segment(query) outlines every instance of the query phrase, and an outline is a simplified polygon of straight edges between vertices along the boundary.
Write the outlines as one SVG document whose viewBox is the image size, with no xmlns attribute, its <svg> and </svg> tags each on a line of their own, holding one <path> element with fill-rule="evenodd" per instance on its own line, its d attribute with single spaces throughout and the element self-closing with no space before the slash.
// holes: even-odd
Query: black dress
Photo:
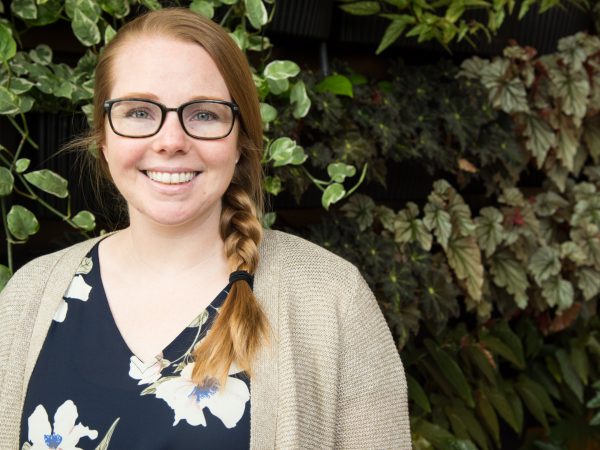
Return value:
<svg viewBox="0 0 600 450">
<path fill-rule="evenodd" d="M 228 291 L 228 285 L 199 316 L 172 341 L 154 361 L 144 364 L 128 348 L 115 323 L 103 288 L 96 245 L 81 263 L 52 322 L 29 383 L 22 416 L 20 441 L 22 448 L 35 450 L 42 449 L 174 450 L 223 448 L 228 449 L 248 448 L 250 439 L 250 383 L 245 374 L 232 367 L 227 383 L 221 388 L 214 379 L 197 386 L 191 379 L 192 362 L 191 351 L 204 336 Z"/>
</svg>

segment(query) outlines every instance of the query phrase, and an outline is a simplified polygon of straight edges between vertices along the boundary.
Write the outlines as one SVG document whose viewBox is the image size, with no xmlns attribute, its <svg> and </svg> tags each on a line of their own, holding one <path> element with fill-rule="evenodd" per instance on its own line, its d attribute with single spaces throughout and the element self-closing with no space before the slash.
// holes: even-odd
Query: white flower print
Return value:
<svg viewBox="0 0 600 450">
<path fill-rule="evenodd" d="M 53 319 L 54 321 L 61 322 L 65 320 L 68 309 L 68 305 L 65 299 L 75 299 L 83 301 L 87 301 L 92 287 L 88 285 L 80 274 L 76 274 L 73 278 L 67 290 L 62 299 Z"/>
<path fill-rule="evenodd" d="M 54 423 L 52 428 L 49 422 L 48 415 L 45 409 L 42 405 L 38 405 L 34 411 L 28 419 L 28 438 L 31 443 L 30 450 L 46 450 L 50 449 L 73 450 L 82 450 L 76 446 L 81 438 L 87 437 L 93 440 L 97 438 L 98 434 L 97 430 L 92 430 L 80 423 L 76 425 L 75 423 L 78 415 L 77 409 L 73 401 L 67 400 L 58 408 L 54 417 Z"/>
<path fill-rule="evenodd" d="M 174 426 L 183 419 L 193 426 L 201 425 L 206 426 L 206 421 L 203 410 L 207 406 L 212 414 L 219 418 L 227 428 L 233 428 L 243 416 L 246 404 L 250 397 L 248 386 L 240 379 L 228 377 L 226 385 L 221 388 L 215 379 L 207 379 L 203 385 L 198 385 L 191 380 L 193 363 L 189 363 L 177 377 L 169 377 L 160 382 L 156 388 L 156 397 L 165 400 L 174 411 L 175 415 Z M 229 373 L 230 375 L 240 371 L 233 365 Z"/>
<path fill-rule="evenodd" d="M 151 384 L 157 381 L 161 376 L 162 369 L 170 365 L 170 361 L 158 356 L 156 360 L 146 363 L 142 362 L 137 356 L 133 355 L 130 359 L 130 367 L 129 376 L 134 379 L 139 380 L 138 385 Z"/>
</svg>

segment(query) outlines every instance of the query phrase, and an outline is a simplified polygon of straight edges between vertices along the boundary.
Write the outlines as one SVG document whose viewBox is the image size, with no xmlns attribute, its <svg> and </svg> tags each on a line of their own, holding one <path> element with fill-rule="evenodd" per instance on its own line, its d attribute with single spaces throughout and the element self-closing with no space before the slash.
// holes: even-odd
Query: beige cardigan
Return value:
<svg viewBox="0 0 600 450">
<path fill-rule="evenodd" d="M 276 337 L 270 347 L 262 350 L 256 361 L 251 386 L 251 448 L 261 449 L 280 448 L 305 449 L 311 448 L 402 449 L 411 447 L 407 400 L 407 389 L 402 365 L 391 335 L 372 293 L 354 266 L 329 252 L 302 239 L 280 232 L 267 231 L 260 247 L 260 264 L 256 274 L 255 291 Z M 0 295 L 0 450 L 17 449 L 23 401 L 31 374 L 56 309 L 80 261 L 98 239 L 94 239 L 34 260 L 17 272 Z"/>
</svg>

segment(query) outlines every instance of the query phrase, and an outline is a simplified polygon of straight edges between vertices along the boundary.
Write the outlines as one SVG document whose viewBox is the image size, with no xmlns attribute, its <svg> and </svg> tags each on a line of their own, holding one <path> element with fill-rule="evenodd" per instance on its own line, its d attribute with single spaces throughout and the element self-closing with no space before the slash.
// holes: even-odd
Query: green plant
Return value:
<svg viewBox="0 0 600 450">
<path fill-rule="evenodd" d="M 0 290 L 13 273 L 13 245 L 24 243 L 40 229 L 39 221 L 23 201 L 40 205 L 71 226 L 85 234 L 96 229 L 95 218 L 90 211 L 72 212 L 67 180 L 62 176 L 48 169 L 29 168 L 32 160 L 36 163 L 35 151 L 38 147 L 28 125 L 28 115 L 31 111 L 72 112 L 81 111 L 90 117 L 94 66 L 104 44 L 110 41 L 120 26 L 138 9 L 159 9 L 162 5 L 156 0 L 127 0 L 121 1 L 99 0 L 50 0 L 36 2 L 32 0 L 13 0 L 7 9 L 0 3 L 0 118 L 6 119 L 21 137 L 14 148 L 5 142 L 0 145 L 0 200 L 6 244 L 6 265 L 0 265 Z M 269 11 L 273 12 L 273 0 L 195 0 L 190 3 L 185 2 L 193 11 L 214 19 L 231 31 L 231 36 L 243 51 L 258 54 L 254 78 L 261 102 L 261 110 L 265 131 L 265 155 L 263 163 L 268 167 L 302 166 L 308 158 L 304 149 L 288 137 L 269 132 L 269 123 L 276 119 L 278 112 L 270 103 L 276 101 L 290 106 L 294 118 L 299 119 L 307 114 L 311 105 L 304 83 L 299 77 L 300 67 L 292 61 L 270 60 L 271 43 L 263 33 L 263 27 L 271 19 Z M 66 22 L 70 24 L 73 34 L 86 50 L 75 66 L 55 62 L 52 48 L 43 44 L 29 50 L 23 47 L 23 37 L 32 30 L 41 30 L 56 22 Z M 336 165 L 331 167 L 336 176 L 325 182 L 309 176 L 323 191 L 323 203 L 326 207 L 349 195 L 342 183 L 356 171 L 354 167 L 345 169 L 343 179 Z M 48 200 L 47 195 L 66 200 L 63 208 L 55 208 Z M 265 225 L 270 225 L 275 218 L 273 212 L 265 217 Z M 273 183 L 267 183 L 273 193 Z"/>
<path fill-rule="evenodd" d="M 511 16 L 518 6 L 518 20 L 522 19 L 535 5 L 540 15 L 551 8 L 562 6 L 559 0 L 528 0 L 517 3 L 513 0 L 444 0 L 436 2 L 429 2 L 422 0 L 378 0 L 374 1 L 352 0 L 338 0 L 339 7 L 347 13 L 360 16 L 377 15 L 390 21 L 376 51 L 377 55 L 382 52 L 403 35 L 417 38 L 419 43 L 434 40 L 448 49 L 448 45 L 454 41 L 460 42 L 464 39 L 475 45 L 470 38 L 484 32 L 488 40 L 499 30 L 507 16 Z M 572 2 L 580 8 L 590 9 L 590 4 L 585 0 Z M 484 15 L 488 18 L 485 23 L 480 17 Z"/>
</svg>

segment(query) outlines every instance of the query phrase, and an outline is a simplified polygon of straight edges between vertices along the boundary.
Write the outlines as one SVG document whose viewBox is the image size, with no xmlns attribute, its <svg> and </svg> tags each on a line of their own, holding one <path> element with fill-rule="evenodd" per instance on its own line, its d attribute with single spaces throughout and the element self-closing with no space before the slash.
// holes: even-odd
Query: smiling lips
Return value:
<svg viewBox="0 0 600 450">
<path fill-rule="evenodd" d="M 152 180 L 158 182 L 166 184 L 179 184 L 188 182 L 192 180 L 199 172 L 167 172 L 149 171 L 145 171 L 146 175 Z"/>
</svg>

